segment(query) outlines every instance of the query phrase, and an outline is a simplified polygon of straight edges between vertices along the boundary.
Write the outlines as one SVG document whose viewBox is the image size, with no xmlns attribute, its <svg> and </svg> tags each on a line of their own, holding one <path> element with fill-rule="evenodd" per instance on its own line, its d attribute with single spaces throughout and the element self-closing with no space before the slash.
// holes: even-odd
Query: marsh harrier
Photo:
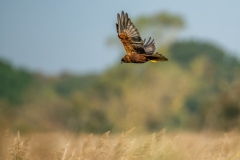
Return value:
<svg viewBox="0 0 240 160">
<path fill-rule="evenodd" d="M 118 35 L 118 36 L 122 42 L 126 51 L 126 55 L 121 59 L 121 62 L 128 63 L 144 63 L 148 61 L 156 62 L 159 61 L 168 61 L 168 59 L 162 55 L 157 52 L 155 54 L 155 47 L 154 38 L 151 42 L 151 36 L 147 42 L 146 43 L 146 39 L 142 40 L 138 31 L 138 30 L 133 23 L 132 23 L 130 18 L 128 18 L 128 14 L 122 11 L 121 15 L 121 17 L 119 13 L 117 16 L 118 23 L 116 23 L 116 27 Z"/>
</svg>

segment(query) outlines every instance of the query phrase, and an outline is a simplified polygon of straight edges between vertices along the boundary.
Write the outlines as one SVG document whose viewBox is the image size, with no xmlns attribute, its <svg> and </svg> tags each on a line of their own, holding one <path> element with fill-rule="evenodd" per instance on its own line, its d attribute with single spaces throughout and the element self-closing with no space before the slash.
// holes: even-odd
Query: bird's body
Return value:
<svg viewBox="0 0 240 160">
<path fill-rule="evenodd" d="M 145 54 L 134 54 L 130 56 L 129 55 L 125 55 L 122 59 L 123 62 L 128 63 L 144 63 L 148 60 L 147 59 Z"/>
<path fill-rule="evenodd" d="M 121 62 L 128 63 L 144 63 L 148 61 L 156 62 L 157 61 L 167 61 L 168 59 L 162 55 L 158 53 L 159 52 L 154 53 L 155 49 L 154 39 L 150 43 L 151 37 L 149 38 L 148 42 L 145 43 L 145 38 L 144 41 L 142 40 L 139 33 L 137 29 L 128 17 L 128 16 L 127 12 L 125 15 L 123 11 L 122 12 L 121 17 L 118 13 L 118 22 L 116 25 L 118 36 L 122 42 L 126 51 L 126 55 L 121 59 Z"/>
</svg>

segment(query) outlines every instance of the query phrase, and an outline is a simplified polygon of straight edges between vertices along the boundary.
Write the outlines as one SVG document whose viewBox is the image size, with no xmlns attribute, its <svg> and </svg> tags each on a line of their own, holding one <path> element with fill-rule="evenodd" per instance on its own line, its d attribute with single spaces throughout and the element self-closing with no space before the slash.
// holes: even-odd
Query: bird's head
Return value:
<svg viewBox="0 0 240 160">
<path fill-rule="evenodd" d="M 124 63 L 129 63 L 130 61 L 130 57 L 127 55 L 125 55 L 121 60 L 121 64 Z"/>
<path fill-rule="evenodd" d="M 125 63 L 124 58 L 121 59 L 121 64 L 124 63 Z"/>
</svg>

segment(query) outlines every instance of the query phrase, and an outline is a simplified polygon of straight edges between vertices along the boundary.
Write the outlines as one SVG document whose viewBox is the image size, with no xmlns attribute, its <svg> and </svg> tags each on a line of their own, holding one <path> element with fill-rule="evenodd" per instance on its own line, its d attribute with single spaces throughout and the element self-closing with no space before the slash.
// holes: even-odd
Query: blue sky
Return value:
<svg viewBox="0 0 240 160">
<path fill-rule="evenodd" d="M 0 0 L 0 57 L 6 59 L 18 67 L 25 67 L 32 71 L 39 71 L 48 74 L 57 74 L 63 71 L 68 71 L 77 73 L 96 72 L 101 71 L 116 63 L 120 63 L 119 57 L 121 57 L 121 50 L 107 46 L 106 41 L 107 37 L 114 35 L 117 37 L 115 26 L 117 13 L 123 10 L 129 13 L 129 17 L 133 19 L 140 15 L 147 14 L 153 14 L 158 12 L 165 11 L 181 15 L 186 20 L 186 26 L 179 38 L 194 38 L 211 41 L 221 46 L 226 50 L 240 57 L 240 8 L 240 1 L 220 1 L 214 0 L 210 1 L 206 0 L 199 1 L 183 0 L 181 2 L 176 0 L 153 0 L 145 1 L 133 0 L 129 1 L 125 0 L 118 1 L 110 0 L 99 1 L 95 0 L 83 1 L 64 1 L 60 0 L 56 1 L 43 0 L 39 1 L 31 0 Z"/>
</svg>

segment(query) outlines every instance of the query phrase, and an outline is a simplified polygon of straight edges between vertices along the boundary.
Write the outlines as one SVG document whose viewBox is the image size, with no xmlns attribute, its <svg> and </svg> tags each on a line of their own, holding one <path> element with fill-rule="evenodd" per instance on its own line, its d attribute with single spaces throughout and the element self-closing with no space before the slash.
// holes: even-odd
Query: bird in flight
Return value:
<svg viewBox="0 0 240 160">
<path fill-rule="evenodd" d="M 119 13 L 117 16 L 118 23 L 117 21 L 116 26 L 118 36 L 122 42 L 126 51 L 126 55 L 121 59 L 121 64 L 122 62 L 127 63 L 144 63 L 148 61 L 154 62 L 161 61 L 168 61 L 168 59 L 164 56 L 163 55 L 158 53 L 159 52 L 154 53 L 155 51 L 155 45 L 154 40 L 153 38 L 151 42 L 151 37 L 149 38 L 147 42 L 146 43 L 146 39 L 142 40 L 138 31 L 138 30 L 133 23 L 132 23 L 130 18 L 128 18 L 128 14 L 123 12 L 122 10 L 121 17 Z"/>
</svg>

